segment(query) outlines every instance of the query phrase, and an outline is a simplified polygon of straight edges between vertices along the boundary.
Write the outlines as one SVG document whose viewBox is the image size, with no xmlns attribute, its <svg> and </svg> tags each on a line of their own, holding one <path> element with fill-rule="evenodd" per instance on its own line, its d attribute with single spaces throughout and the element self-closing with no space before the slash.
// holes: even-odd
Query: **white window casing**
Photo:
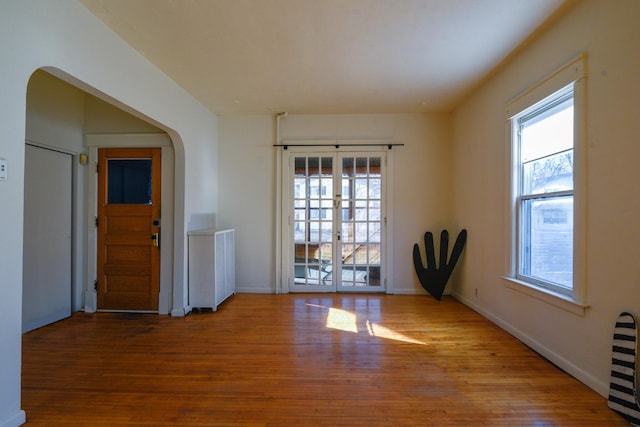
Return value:
<svg viewBox="0 0 640 427">
<path fill-rule="evenodd" d="M 507 194 L 506 248 L 505 273 L 503 277 L 507 287 L 576 314 L 583 315 L 587 307 L 586 282 L 587 257 L 586 238 L 586 119 L 586 97 L 587 57 L 584 53 L 566 64 L 534 86 L 512 100 L 505 108 L 505 124 L 507 144 L 507 176 L 510 184 Z M 517 205 L 520 195 L 520 159 L 518 130 L 513 121 L 525 116 L 547 99 L 553 96 L 557 99 L 559 94 L 563 89 L 567 92 L 573 91 L 574 124 L 573 135 L 573 283 L 571 291 L 563 293 L 556 290 L 542 287 L 537 283 L 518 277 L 518 209 Z"/>
</svg>

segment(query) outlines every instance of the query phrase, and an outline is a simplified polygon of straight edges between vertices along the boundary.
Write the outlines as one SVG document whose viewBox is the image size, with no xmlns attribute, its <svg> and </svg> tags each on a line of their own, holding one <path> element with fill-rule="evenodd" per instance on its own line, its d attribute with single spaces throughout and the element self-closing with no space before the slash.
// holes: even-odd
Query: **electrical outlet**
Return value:
<svg viewBox="0 0 640 427">
<path fill-rule="evenodd" d="M 8 176 L 7 167 L 7 161 L 4 159 L 0 159 L 0 181 L 6 181 Z"/>
</svg>

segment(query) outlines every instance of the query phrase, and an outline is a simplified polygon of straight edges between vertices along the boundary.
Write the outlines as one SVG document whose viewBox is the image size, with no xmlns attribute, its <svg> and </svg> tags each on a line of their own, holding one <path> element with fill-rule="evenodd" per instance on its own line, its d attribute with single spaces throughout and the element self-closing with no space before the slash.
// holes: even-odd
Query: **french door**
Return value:
<svg viewBox="0 0 640 427">
<path fill-rule="evenodd" d="M 385 178 L 386 155 L 385 151 L 365 152 L 314 152 L 296 151 L 292 148 L 288 161 L 288 195 L 286 204 L 288 211 L 288 242 L 284 251 L 286 261 L 289 290 L 293 292 L 327 292 L 348 291 L 385 292 L 384 268 L 386 227 Z"/>
</svg>

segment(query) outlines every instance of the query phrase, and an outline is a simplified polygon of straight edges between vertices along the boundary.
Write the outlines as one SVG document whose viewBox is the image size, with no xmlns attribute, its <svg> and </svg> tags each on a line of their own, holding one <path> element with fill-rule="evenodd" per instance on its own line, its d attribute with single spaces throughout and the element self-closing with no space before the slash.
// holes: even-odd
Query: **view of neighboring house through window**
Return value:
<svg viewBox="0 0 640 427">
<path fill-rule="evenodd" d="M 570 295 L 573 289 L 574 195 L 574 93 L 572 84 L 528 108 L 512 118 L 513 131 L 517 163 L 516 186 L 517 191 L 516 208 L 516 278 L 557 292 Z"/>
</svg>

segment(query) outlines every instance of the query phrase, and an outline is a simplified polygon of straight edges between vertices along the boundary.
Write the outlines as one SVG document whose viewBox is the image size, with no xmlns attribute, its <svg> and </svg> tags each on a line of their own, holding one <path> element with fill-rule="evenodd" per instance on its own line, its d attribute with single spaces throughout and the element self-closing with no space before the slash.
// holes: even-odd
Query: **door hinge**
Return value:
<svg viewBox="0 0 640 427">
<path fill-rule="evenodd" d="M 96 290 L 97 292 L 98 282 L 96 279 L 94 282 L 94 290 Z"/>
<path fill-rule="evenodd" d="M 98 216 L 95 216 L 94 218 L 94 222 L 96 229 L 99 225 L 99 220 Z"/>
</svg>

